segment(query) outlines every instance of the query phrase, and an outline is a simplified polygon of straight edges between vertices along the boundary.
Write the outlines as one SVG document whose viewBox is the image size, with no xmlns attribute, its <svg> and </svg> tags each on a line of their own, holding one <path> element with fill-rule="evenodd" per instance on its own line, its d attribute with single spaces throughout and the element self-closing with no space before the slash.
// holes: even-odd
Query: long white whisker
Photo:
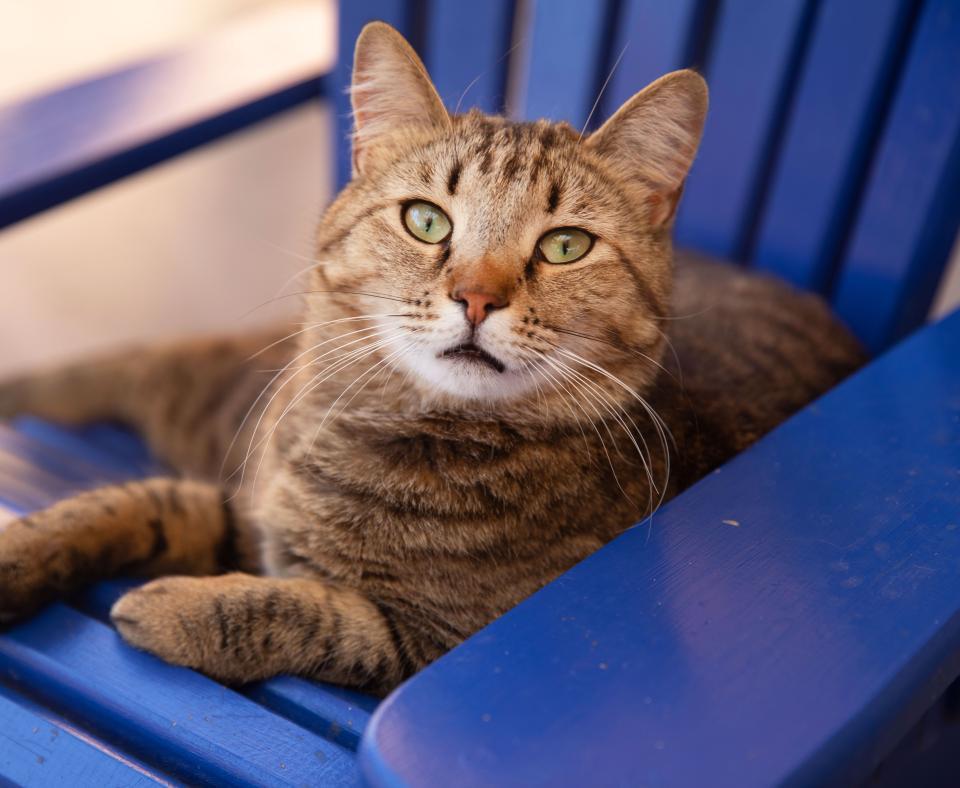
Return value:
<svg viewBox="0 0 960 788">
<path fill-rule="evenodd" d="M 254 410 L 263 397 L 283 373 L 289 370 L 292 365 L 302 357 L 331 342 L 337 341 L 347 336 L 362 332 L 387 330 L 377 326 L 373 326 L 337 336 L 313 345 L 295 356 L 282 367 L 261 390 L 257 397 L 247 410 L 224 454 L 219 473 L 222 481 L 227 481 L 235 475 L 236 470 L 224 479 L 223 475 L 225 466 L 240 434 Z M 355 343 L 356 340 L 335 348 L 333 352 Z M 261 420 L 271 404 L 268 402 L 260 416 Z M 259 428 L 259 422 L 254 431 L 254 436 Z M 323 357 L 323 355 L 312 361 L 314 362 Z M 276 396 L 276 391 L 270 401 Z M 285 382 L 280 388 L 286 386 Z"/>
<path fill-rule="evenodd" d="M 557 351 L 571 359 L 599 373 L 622 389 L 638 402 L 647 414 L 657 431 L 664 454 L 665 477 L 660 498 L 657 505 L 657 509 L 661 505 L 667 493 L 671 469 L 671 461 L 667 437 L 668 433 L 675 447 L 676 443 L 667 425 L 646 400 L 628 385 L 604 368 L 593 362 L 566 348 L 557 346 Z"/>
<path fill-rule="evenodd" d="M 270 440 L 280 426 L 286 416 L 305 398 L 326 381 L 348 366 L 368 357 L 387 344 L 398 339 L 402 339 L 402 335 L 398 335 L 379 340 L 371 346 L 360 348 L 349 353 L 328 365 L 303 386 L 291 401 L 287 404 L 266 435 L 258 441 L 245 458 L 242 466 L 244 471 L 241 475 L 241 487 L 243 482 L 246 466 L 254 451 Z M 257 478 L 264 459 L 266 455 L 266 446 L 260 455 L 251 489 L 251 496 L 255 493 Z"/>
<path fill-rule="evenodd" d="M 246 465 L 252 455 L 274 432 L 282 419 L 299 400 L 295 397 L 293 402 L 289 403 L 274 424 L 267 436 L 254 443 L 263 421 L 272 404 L 282 391 L 297 375 L 293 374 L 276 389 L 262 409 L 257 422 L 252 432 L 246 453 L 241 463 L 228 479 L 241 472 L 240 486 L 242 486 Z M 367 352 L 373 352 L 382 340 L 373 343 L 372 349 L 369 344 L 348 352 L 333 360 L 312 379 L 315 380 L 320 377 L 327 371 L 333 368 L 333 375 L 339 369 L 338 364 L 351 363 L 359 356 Z M 376 328 L 374 333 L 352 340 L 328 351 L 315 358 L 308 364 L 298 369 L 298 371 L 314 364 L 330 354 L 340 352 L 345 347 L 372 339 L 394 329 L 390 328 Z M 294 360 L 317 348 L 317 345 L 299 354 Z"/>
<path fill-rule="evenodd" d="M 595 422 L 600 421 L 618 453 L 623 459 L 623 456 L 606 420 L 594 404 L 594 398 L 591 396 L 587 403 L 595 413 L 596 419 L 590 421 L 599 438 L 601 445 L 616 483 L 621 492 L 629 502 L 634 503 L 620 481 L 614 464 L 601 434 Z M 544 354 L 544 359 L 551 364 L 561 377 L 569 381 L 572 385 L 576 385 L 569 374 L 563 370 L 548 356 Z M 589 393 L 583 391 L 582 387 L 576 387 L 582 393 Z"/>
</svg>

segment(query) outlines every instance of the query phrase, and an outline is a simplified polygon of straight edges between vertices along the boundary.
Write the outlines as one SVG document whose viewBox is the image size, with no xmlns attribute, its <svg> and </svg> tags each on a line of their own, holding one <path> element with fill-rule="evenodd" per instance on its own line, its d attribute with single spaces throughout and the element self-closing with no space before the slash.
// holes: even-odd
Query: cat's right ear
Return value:
<svg viewBox="0 0 960 788">
<path fill-rule="evenodd" d="M 370 152 L 375 148 L 379 138 L 404 126 L 449 128 L 451 120 L 418 55 L 397 30 L 382 22 L 371 22 L 365 26 L 358 37 L 355 50 L 351 94 L 354 119 L 353 150 L 354 175 L 363 171 Z"/>
</svg>

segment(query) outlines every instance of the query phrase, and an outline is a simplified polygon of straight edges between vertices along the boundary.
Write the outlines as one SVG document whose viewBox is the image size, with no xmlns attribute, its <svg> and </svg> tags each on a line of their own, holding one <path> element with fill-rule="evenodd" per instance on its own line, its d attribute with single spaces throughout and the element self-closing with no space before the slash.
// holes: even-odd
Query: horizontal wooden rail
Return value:
<svg viewBox="0 0 960 788">
<path fill-rule="evenodd" d="M 258 13 L 201 38 L 182 49 L 82 83 L 0 107 L 0 224 L 1 228 L 328 92 L 324 76 L 332 70 L 336 54 L 335 14 L 332 3 L 286 5 Z"/>
</svg>

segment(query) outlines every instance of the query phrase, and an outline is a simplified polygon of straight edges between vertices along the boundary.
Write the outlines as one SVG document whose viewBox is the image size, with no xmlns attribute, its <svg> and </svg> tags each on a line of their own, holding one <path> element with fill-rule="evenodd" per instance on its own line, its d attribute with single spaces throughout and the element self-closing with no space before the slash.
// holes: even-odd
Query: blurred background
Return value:
<svg viewBox="0 0 960 788">
<path fill-rule="evenodd" d="M 276 297 L 298 290 L 291 276 L 309 264 L 313 227 L 334 190 L 334 143 L 343 130 L 330 101 L 305 101 L 242 130 L 0 229 L 0 375 L 137 340 L 213 331 L 232 331 L 291 316 L 296 299 Z M 201 90 L 205 79 L 283 69 L 284 80 L 330 69 L 337 54 L 337 0 L 38 0 L 8 0 L 0 4 L 0 187 L 6 170 L 15 174 L 24 150 L 31 152 L 31 139 L 5 139 L 1 134 L 31 135 L 31 112 L 61 113 L 60 105 L 46 100 L 68 93 L 83 109 L 83 88 L 167 60 L 183 70 L 175 80 L 166 75 L 161 93 L 139 90 L 135 102 L 119 103 L 122 112 L 147 117 L 155 108 L 186 101 Z M 950 265 L 938 288 L 930 314 L 942 315 L 960 302 L 960 255 L 955 244 Z M 524 23 L 534 2 L 519 1 L 511 35 L 513 49 L 503 52 L 500 62 L 524 57 Z M 87 143 L 83 123 L 73 123 L 69 109 L 55 119 L 60 149 Z M 506 86 L 508 108 L 541 106 L 521 88 Z M 454 70 L 431 62 L 441 81 Z M 442 93 L 448 99 L 469 85 L 458 83 Z M 442 3 L 438 10 L 455 14 L 456 4 Z M 552 9 L 547 0 L 540 0 L 539 12 Z"/>
<path fill-rule="evenodd" d="M 313 229 L 332 189 L 332 145 L 329 108 L 313 100 L 239 132 L 0 230 L 0 375 L 133 341 L 211 331 L 232 331 L 290 316 L 296 298 L 263 304 L 281 293 L 298 289 L 286 280 L 308 265 Z M 83 0 L 12 0 L 0 3 L 0 109 L 166 55 L 175 56 L 217 38 L 239 37 L 272 29 L 307 66 L 319 67 L 335 48 L 335 3 L 322 0 Z M 193 91 L 195 74 L 184 74 L 183 93 Z"/>
</svg>

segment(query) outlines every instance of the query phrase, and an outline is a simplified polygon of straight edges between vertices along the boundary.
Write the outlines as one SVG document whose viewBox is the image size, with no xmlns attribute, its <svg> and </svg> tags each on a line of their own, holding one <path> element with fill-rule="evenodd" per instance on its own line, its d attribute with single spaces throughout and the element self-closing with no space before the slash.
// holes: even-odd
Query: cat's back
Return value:
<svg viewBox="0 0 960 788">
<path fill-rule="evenodd" d="M 692 478 L 727 459 L 731 453 L 741 450 L 861 366 L 867 358 L 861 346 L 819 296 L 800 291 L 774 277 L 749 272 L 738 267 L 686 253 L 677 255 L 672 314 L 666 330 L 673 348 L 667 350 L 664 364 L 676 378 L 661 393 L 660 409 L 670 412 L 670 421 L 697 447 L 689 471 Z"/>
</svg>

